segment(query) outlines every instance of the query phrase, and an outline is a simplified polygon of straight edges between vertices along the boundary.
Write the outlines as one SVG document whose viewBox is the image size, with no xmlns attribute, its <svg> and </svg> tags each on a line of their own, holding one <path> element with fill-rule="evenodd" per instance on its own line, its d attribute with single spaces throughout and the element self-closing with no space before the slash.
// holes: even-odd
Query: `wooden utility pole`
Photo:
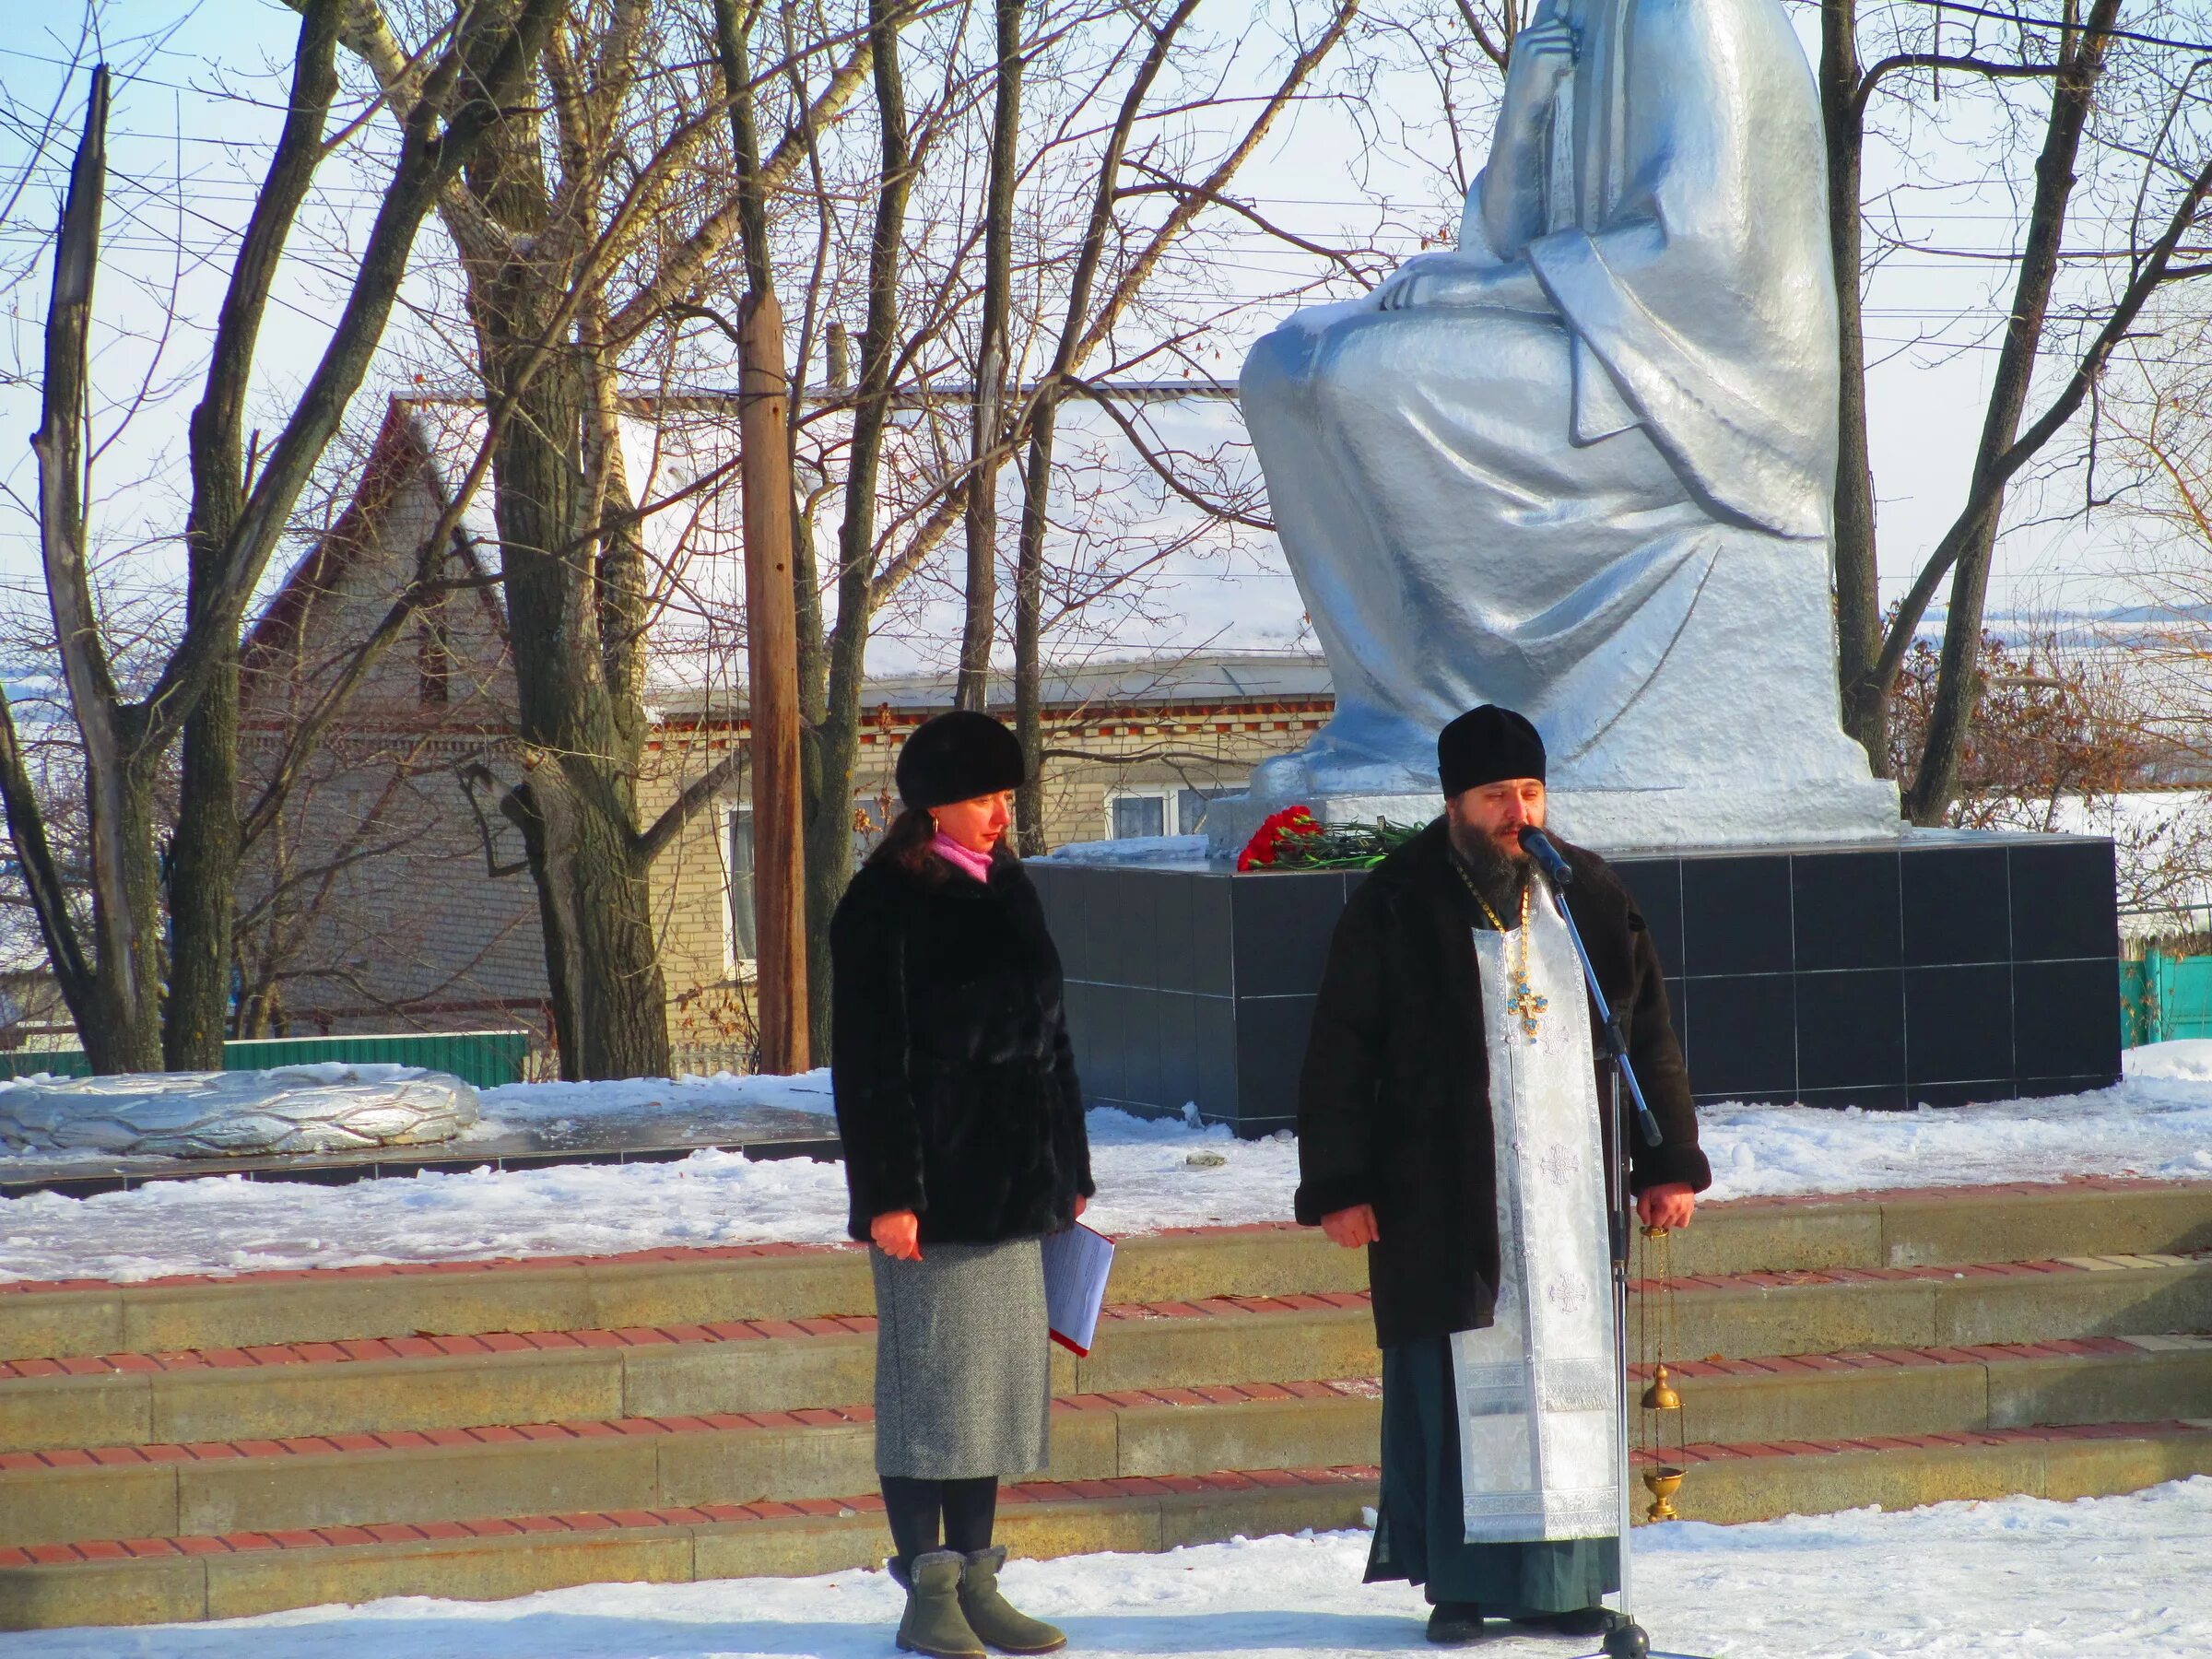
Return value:
<svg viewBox="0 0 2212 1659">
<path fill-rule="evenodd" d="M 781 308 L 772 291 L 748 292 L 740 310 L 740 428 L 748 664 L 754 890 L 757 939 L 755 995 L 759 1071 L 779 1075 L 805 1071 L 809 1065 L 806 951 L 805 930 L 795 584 L 793 567 L 792 487 L 787 443 L 788 382 Z"/>
</svg>

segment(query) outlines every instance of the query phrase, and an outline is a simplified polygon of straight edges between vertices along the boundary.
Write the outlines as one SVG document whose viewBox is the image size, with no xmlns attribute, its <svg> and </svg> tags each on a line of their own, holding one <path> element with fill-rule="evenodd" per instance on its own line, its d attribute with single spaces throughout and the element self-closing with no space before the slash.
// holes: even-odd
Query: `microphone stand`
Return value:
<svg viewBox="0 0 2212 1659">
<path fill-rule="evenodd" d="M 1628 1128 L 1621 1097 L 1624 1081 L 1631 1100 L 1641 1135 L 1647 1146 L 1660 1146 L 1664 1137 L 1635 1075 L 1619 1019 L 1609 1005 L 1564 894 L 1574 874 L 1547 837 L 1532 826 L 1521 830 L 1522 843 L 1547 877 L 1553 904 L 1565 927 L 1577 958 L 1609 1060 L 1611 1165 L 1608 1182 L 1610 1253 L 1617 1350 L 1619 1520 L 1618 1548 L 1620 1624 L 1605 1635 L 1599 1652 L 1583 1659 L 1700 1659 L 1694 1656 L 1652 1649 L 1647 1632 L 1633 1618 L 1631 1590 L 1630 1411 L 1627 1367 L 1628 1338 L 1627 1291 L 1633 1206 L 1630 1189 Z"/>
</svg>

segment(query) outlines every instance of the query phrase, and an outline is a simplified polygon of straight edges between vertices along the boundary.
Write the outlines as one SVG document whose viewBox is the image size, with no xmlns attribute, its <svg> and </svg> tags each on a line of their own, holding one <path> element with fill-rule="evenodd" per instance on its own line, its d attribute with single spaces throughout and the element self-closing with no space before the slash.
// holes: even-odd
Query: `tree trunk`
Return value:
<svg viewBox="0 0 2212 1659">
<path fill-rule="evenodd" d="M 1835 487 L 1833 568 L 1841 709 L 1843 729 L 1865 748 L 1876 776 L 1888 775 L 1887 699 L 1876 675 L 1882 638 L 1875 499 L 1870 467 L 1865 389 L 1862 257 L 1862 172 L 1864 133 L 1860 61 L 1855 40 L 1855 0 L 1822 0 L 1819 88 L 1824 122 L 1832 265 L 1840 313 L 1839 455 Z"/>
<path fill-rule="evenodd" d="M 239 665 L 235 649 L 220 663 L 183 735 L 177 828 L 172 841 L 167 881 L 171 947 L 162 1044 L 164 1064 L 171 1070 L 221 1070 L 224 1040 L 229 1025 L 229 1000 L 233 950 L 232 929 L 241 853 L 238 809 Z"/>
<path fill-rule="evenodd" d="M 2021 265 L 1994 376 L 1970 490 L 1999 468 L 2001 457 L 2013 445 L 2034 375 L 2057 272 L 2077 156 L 2118 7 L 2118 0 L 2096 0 L 2085 29 L 2068 40 L 2066 69 L 2056 78 L 2045 142 L 2036 164 L 2036 187 L 2023 240 Z M 1940 824 L 1957 791 L 1959 770 L 1980 690 L 1979 662 L 1989 574 L 2005 498 L 1999 488 L 1981 514 L 1954 568 L 1937 677 L 1923 753 L 1904 802 L 1906 816 L 1923 827 Z M 1896 627 L 1913 629 L 1919 618 L 1900 614 Z"/>
<path fill-rule="evenodd" d="M 854 776 L 857 769 L 865 656 L 870 625 L 870 584 L 877 559 L 875 506 L 898 337 L 899 259 L 912 172 L 898 36 L 908 11 L 901 0 L 869 0 L 869 24 L 881 145 L 881 178 L 869 255 L 867 313 L 841 530 L 838 616 L 829 642 L 826 706 L 806 762 L 813 769 L 806 828 L 807 933 L 810 939 L 826 941 L 831 914 L 851 877 Z M 809 958 L 822 992 L 809 1000 L 814 1051 L 830 1052 L 827 950 Z"/>
<path fill-rule="evenodd" d="M 88 339 L 103 204 L 110 79 L 105 65 L 96 67 L 65 205 L 44 330 L 41 424 L 30 442 L 37 458 L 41 555 L 63 673 L 83 746 L 93 949 L 76 948 L 76 924 L 57 879 L 43 820 L 8 722 L 10 831 L 24 868 L 43 876 L 30 887 L 53 964 L 93 1071 L 101 1074 L 158 1069 L 159 1063 L 160 918 L 150 774 L 144 714 L 123 707 L 101 642 L 87 555 L 83 451 L 88 403 Z"/>
<path fill-rule="evenodd" d="M 956 694 L 956 706 L 980 712 L 987 707 L 989 669 L 996 619 L 997 479 L 1001 465 L 1001 409 L 1007 360 L 1007 316 L 1010 306 L 1012 231 L 1021 100 L 1023 0 L 997 0 L 995 28 L 997 59 L 990 164 L 985 207 L 985 256 L 971 435 L 971 479 L 966 511 L 967 571 L 964 629 Z"/>
<path fill-rule="evenodd" d="M 114 790 L 91 792 L 92 838 L 118 849 L 118 882 L 95 884 L 94 920 L 96 935 L 103 940 L 128 938 L 128 960 L 114 962 L 105 951 L 94 982 L 89 1021 L 79 1016 L 78 1032 L 90 1069 L 97 1075 L 159 1071 L 162 1066 L 160 1018 L 161 947 L 160 871 L 154 833 L 154 781 L 150 765 L 134 762 L 120 769 Z"/>
<path fill-rule="evenodd" d="M 1014 665 L 1015 732 L 1021 747 L 1027 782 L 1016 796 L 1018 849 L 1026 857 L 1047 852 L 1042 790 L 1041 621 L 1044 539 L 1049 530 L 1048 510 L 1056 431 L 1057 399 L 1049 389 L 1041 394 L 1033 418 L 1024 475 L 1024 501 L 1016 567 Z"/>
<path fill-rule="evenodd" d="M 527 382 L 495 443 L 495 500 L 518 693 L 518 724 L 546 845 L 532 872 L 544 885 L 540 912 L 558 923 L 547 935 L 548 982 L 568 984 L 573 1004 L 573 1055 L 564 1053 L 563 1067 L 586 1079 L 666 1076 L 669 1065 L 665 987 L 653 928 L 645 866 L 637 850 L 636 746 L 618 714 L 602 634 L 600 583 L 581 444 L 589 400 L 585 375 L 573 356 L 544 364 Z M 562 285 L 520 261 L 495 281 L 487 317 L 486 384 L 495 398 L 506 396 L 547 326 Z"/>
</svg>

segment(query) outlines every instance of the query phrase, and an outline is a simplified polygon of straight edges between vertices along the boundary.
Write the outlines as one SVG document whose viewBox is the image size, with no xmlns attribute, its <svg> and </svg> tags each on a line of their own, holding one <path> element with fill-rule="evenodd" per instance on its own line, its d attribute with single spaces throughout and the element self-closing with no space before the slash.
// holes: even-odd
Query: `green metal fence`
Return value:
<svg viewBox="0 0 2212 1659">
<path fill-rule="evenodd" d="M 2154 947 L 2139 959 L 2123 959 L 2119 965 L 2124 1041 L 2130 1047 L 2160 1041 L 2212 1037 L 2212 956 L 2170 956 Z"/>
<path fill-rule="evenodd" d="M 483 1088 L 522 1081 L 534 1036 L 525 1030 L 470 1032 L 343 1036 L 235 1041 L 225 1043 L 225 1070 L 254 1070 L 325 1063 L 396 1064 L 452 1074 Z M 88 1075 L 88 1067 L 81 1049 L 0 1052 L 0 1079 L 43 1074 L 76 1077 Z"/>
</svg>

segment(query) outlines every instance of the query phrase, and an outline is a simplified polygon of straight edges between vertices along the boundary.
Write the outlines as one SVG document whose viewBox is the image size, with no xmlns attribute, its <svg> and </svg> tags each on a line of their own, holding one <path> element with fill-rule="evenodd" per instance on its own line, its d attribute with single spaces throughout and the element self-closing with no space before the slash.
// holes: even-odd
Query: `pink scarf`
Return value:
<svg viewBox="0 0 2212 1659">
<path fill-rule="evenodd" d="M 987 882 L 992 858 L 991 853 L 971 850 L 939 830 L 932 841 L 932 851 L 979 882 Z"/>
</svg>

